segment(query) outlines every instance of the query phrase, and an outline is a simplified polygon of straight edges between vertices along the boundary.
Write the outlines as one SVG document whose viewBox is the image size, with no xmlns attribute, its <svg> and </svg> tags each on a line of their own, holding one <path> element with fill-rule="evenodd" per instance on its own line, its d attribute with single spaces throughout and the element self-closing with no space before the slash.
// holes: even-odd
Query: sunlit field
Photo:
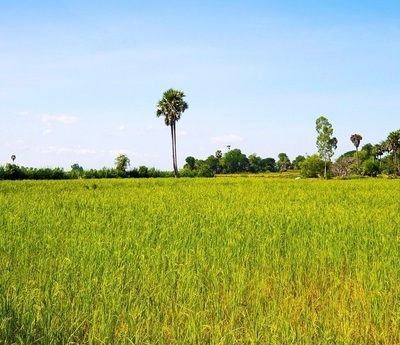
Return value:
<svg viewBox="0 0 400 345">
<path fill-rule="evenodd" d="M 373 179 L 338 181 L 222 177 L 211 179 L 150 179 L 47 181 L 0 181 L 0 344 L 400 344 L 400 180 Z"/>
</svg>

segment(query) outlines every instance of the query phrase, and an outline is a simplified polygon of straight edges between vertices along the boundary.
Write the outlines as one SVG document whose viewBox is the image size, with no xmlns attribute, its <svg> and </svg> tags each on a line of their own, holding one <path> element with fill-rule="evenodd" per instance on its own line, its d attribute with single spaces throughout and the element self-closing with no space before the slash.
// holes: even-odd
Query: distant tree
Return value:
<svg viewBox="0 0 400 345">
<path fill-rule="evenodd" d="M 356 151 L 354 150 L 350 150 L 352 151 L 348 151 L 342 154 L 338 159 L 344 157 L 350 157 L 354 158 L 355 154 Z"/>
<path fill-rule="evenodd" d="M 279 169 L 279 171 L 287 171 L 290 167 L 291 163 L 289 158 L 287 154 L 285 153 L 279 153 L 278 156 L 278 160 L 277 164 Z"/>
<path fill-rule="evenodd" d="M 212 170 L 214 174 L 217 173 L 217 174 L 221 172 L 220 159 L 215 156 L 211 155 L 205 161 L 205 165 L 206 165 Z"/>
<path fill-rule="evenodd" d="M 13 164 L 16 158 L 16 156 L 14 155 L 12 155 L 11 158 L 13 162 Z"/>
<path fill-rule="evenodd" d="M 196 176 L 199 177 L 214 177 L 215 171 L 211 169 L 211 168 L 207 161 L 201 160 L 197 160 L 196 163 Z"/>
<path fill-rule="evenodd" d="M 379 172 L 381 172 L 381 163 L 382 157 L 385 151 L 385 144 L 384 142 L 380 142 L 380 143 L 374 145 L 372 151 L 375 160 L 376 158 L 379 162 Z"/>
<path fill-rule="evenodd" d="M 276 162 L 274 158 L 273 158 L 270 157 L 262 159 L 263 172 L 264 171 L 276 172 L 277 170 L 277 166 Z"/>
<path fill-rule="evenodd" d="M 217 150 L 215 154 L 215 157 L 218 159 L 222 158 L 223 155 L 221 150 Z"/>
<path fill-rule="evenodd" d="M 75 164 L 71 165 L 71 171 L 82 172 L 83 172 L 84 169 L 77 163 L 73 163 Z"/>
<path fill-rule="evenodd" d="M 16 180 L 23 179 L 24 175 L 22 169 L 18 165 L 7 163 L 5 167 L 5 172 L 7 179 L 14 180 Z"/>
<path fill-rule="evenodd" d="M 233 173 L 238 172 L 247 171 L 248 167 L 248 159 L 245 154 L 242 153 L 240 149 L 234 149 L 225 153 L 225 154 L 221 160 L 222 166 L 225 172 L 228 173 Z"/>
<path fill-rule="evenodd" d="M 374 159 L 372 158 L 370 158 L 363 162 L 362 167 L 362 174 L 364 175 L 376 177 L 379 172 L 379 166 L 378 162 Z"/>
<path fill-rule="evenodd" d="M 366 153 L 366 154 L 369 158 L 370 157 L 373 155 L 373 145 L 370 143 L 366 143 L 366 144 L 362 146 L 361 151 L 367 152 Z"/>
<path fill-rule="evenodd" d="M 380 160 L 382 157 L 385 151 L 385 146 L 384 142 L 380 142 L 382 143 L 375 144 L 372 149 L 372 153 L 375 159 Z"/>
<path fill-rule="evenodd" d="M 396 171 L 397 169 L 397 174 L 400 174 L 400 169 L 398 159 L 398 152 L 400 148 L 400 130 L 395 130 L 397 131 L 390 132 L 387 138 L 386 142 L 388 150 L 393 154 L 393 160 Z"/>
<path fill-rule="evenodd" d="M 360 167 L 360 165 L 358 153 L 358 148 L 362 139 L 362 136 L 358 134 L 352 134 L 350 137 L 351 142 L 352 142 L 356 149 L 356 154 L 357 170 L 359 173 Z"/>
<path fill-rule="evenodd" d="M 249 166 L 249 171 L 253 173 L 257 173 L 263 170 L 262 158 L 258 156 L 255 153 L 248 156 Z"/>
<path fill-rule="evenodd" d="M 125 172 L 129 165 L 130 165 L 130 161 L 126 154 L 120 154 L 115 160 L 115 164 L 117 172 L 118 171 Z"/>
<path fill-rule="evenodd" d="M 307 158 L 302 155 L 298 155 L 293 161 L 292 163 L 293 167 L 293 169 L 299 170 L 300 168 L 300 163 L 304 161 Z"/>
<path fill-rule="evenodd" d="M 194 170 L 195 166 L 196 160 L 194 157 L 190 156 L 189 156 L 185 159 L 186 163 L 184 167 L 190 169 L 190 170 Z"/>
<path fill-rule="evenodd" d="M 337 176 L 345 176 L 343 177 L 350 175 L 352 172 L 355 161 L 353 156 L 348 156 L 342 155 L 342 156 L 338 158 L 334 164 L 332 165 L 332 169 L 333 173 Z"/>
<path fill-rule="evenodd" d="M 177 153 L 176 144 L 176 123 L 180 118 L 182 113 L 188 108 L 188 104 L 184 100 L 185 95 L 183 91 L 171 89 L 164 92 L 162 99 L 158 101 L 157 109 L 156 113 L 157 117 L 164 116 L 164 121 L 167 126 L 170 126 L 171 131 L 172 151 L 173 164 L 174 174 L 177 179 L 178 175 Z"/>
<path fill-rule="evenodd" d="M 304 161 L 300 163 L 301 172 L 300 172 L 303 177 L 312 178 L 316 178 L 316 177 L 324 175 L 326 172 L 326 162 L 320 158 L 319 154 L 315 154 L 307 157 Z"/>
<path fill-rule="evenodd" d="M 150 177 L 149 176 L 149 169 L 145 166 L 141 165 L 143 166 L 139 166 L 138 169 L 139 177 L 146 178 Z"/>
<path fill-rule="evenodd" d="M 338 140 L 334 137 L 332 137 L 333 133 L 333 129 L 332 126 L 327 119 L 323 115 L 316 120 L 316 130 L 318 134 L 316 143 L 318 150 L 319 156 L 324 162 L 324 178 L 327 179 L 327 167 L 329 162 L 331 162 L 331 158 L 334 153 L 334 151 L 337 147 Z"/>
<path fill-rule="evenodd" d="M 84 170 L 78 163 L 73 163 L 75 164 L 71 165 L 71 169 L 72 177 L 76 178 L 76 177 L 80 178 L 83 174 Z"/>
</svg>

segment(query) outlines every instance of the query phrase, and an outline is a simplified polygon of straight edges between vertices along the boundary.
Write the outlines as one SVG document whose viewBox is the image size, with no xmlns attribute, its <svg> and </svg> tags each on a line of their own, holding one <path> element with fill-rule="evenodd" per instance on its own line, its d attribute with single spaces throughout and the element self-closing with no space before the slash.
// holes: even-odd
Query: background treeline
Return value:
<svg viewBox="0 0 400 345">
<path fill-rule="evenodd" d="M 400 148 L 400 130 L 390 132 L 386 140 L 374 145 L 370 143 L 366 144 L 359 150 L 362 136 L 358 134 L 352 134 L 349 138 L 356 148 L 340 156 L 335 162 L 331 162 L 330 158 L 338 142 L 336 138 L 331 138 L 332 131 L 331 126 L 326 118 L 320 117 L 327 125 L 327 135 L 319 146 L 319 153 L 307 157 L 299 155 L 292 162 L 286 153 L 280 153 L 276 162 L 274 158 L 262 158 L 253 153 L 247 157 L 239 148 L 231 150 L 229 145 L 227 153 L 218 152 L 204 160 L 200 160 L 190 156 L 186 158 L 186 163 L 181 172 L 181 176 L 212 176 L 218 174 L 274 172 L 282 172 L 290 170 L 299 170 L 301 175 L 308 178 L 323 177 L 348 177 L 352 175 L 361 176 L 376 176 L 380 174 L 400 176 L 399 152 Z M 327 156 L 325 145 L 332 146 L 330 154 Z"/>
<path fill-rule="evenodd" d="M 300 175 L 307 178 L 323 177 L 324 173 L 325 162 L 316 154 L 307 157 L 299 155 L 292 162 L 286 153 L 280 153 L 277 161 L 273 158 L 262 158 L 253 153 L 247 157 L 239 148 L 228 152 L 222 157 L 218 159 L 214 156 L 210 156 L 205 160 L 199 160 L 192 157 L 187 157 L 185 166 L 180 172 L 181 176 L 189 177 L 202 176 L 214 176 L 218 174 L 282 172 L 293 170 L 299 171 Z M 334 162 L 329 162 L 328 167 L 328 173 L 329 177 L 348 177 L 352 175 L 370 176 L 375 177 L 380 174 L 391 175 L 396 175 L 399 171 L 394 153 L 385 153 L 370 144 L 366 144 L 356 154 L 356 150 L 347 152 L 341 156 Z M 356 155 L 358 155 L 359 169 L 357 165 Z"/>
<path fill-rule="evenodd" d="M 161 171 L 154 168 L 149 168 L 142 166 L 127 171 L 114 168 L 108 168 L 84 170 L 84 169 L 78 166 L 79 168 L 73 167 L 77 165 L 75 164 L 72 166 L 70 171 L 65 171 L 61 168 L 31 168 L 23 167 L 13 164 L 8 163 L 6 166 L 0 166 L 0 180 L 50 180 L 73 179 L 83 178 L 88 179 L 95 178 L 99 179 L 106 178 L 143 178 L 166 177 L 173 177 L 173 172 L 167 171 Z"/>
<path fill-rule="evenodd" d="M 277 161 L 273 157 L 263 158 L 254 153 L 247 156 L 239 148 L 231 149 L 229 144 L 225 153 L 219 150 L 205 159 L 197 159 L 191 156 L 186 158 L 184 167 L 178 171 L 180 177 L 211 177 L 222 174 L 249 173 L 264 173 L 285 172 L 291 170 L 297 170 L 301 176 L 308 178 L 329 177 L 370 176 L 375 177 L 381 174 L 396 176 L 400 176 L 400 161 L 399 157 L 400 145 L 400 130 L 389 133 L 386 140 L 374 145 L 370 143 L 364 145 L 359 149 L 362 138 L 360 134 L 353 134 L 350 138 L 356 149 L 345 153 L 333 162 L 324 160 L 320 154 L 305 156 L 299 155 L 292 161 L 285 152 L 279 153 Z M 115 168 L 108 168 L 84 170 L 78 163 L 73 164 L 70 171 L 65 171 L 61 168 L 30 168 L 19 166 L 14 163 L 16 156 L 11 157 L 13 162 L 0 167 L 0 180 L 21 180 L 25 179 L 42 180 L 54 180 L 83 178 L 87 179 L 94 178 L 148 178 L 171 177 L 176 176 L 175 171 L 162 171 L 144 166 L 140 166 L 129 170 L 130 160 L 126 155 L 122 154 L 115 159 Z"/>
</svg>

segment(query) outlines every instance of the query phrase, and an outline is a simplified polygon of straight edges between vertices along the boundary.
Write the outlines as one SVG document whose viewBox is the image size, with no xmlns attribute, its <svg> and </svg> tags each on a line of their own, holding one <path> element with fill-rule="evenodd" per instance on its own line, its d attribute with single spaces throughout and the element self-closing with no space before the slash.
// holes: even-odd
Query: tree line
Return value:
<svg viewBox="0 0 400 345">
<path fill-rule="evenodd" d="M 272 157 L 263 158 L 255 153 L 247 155 L 238 148 L 232 149 L 228 144 L 226 153 L 219 150 L 205 159 L 197 159 L 192 156 L 188 156 L 182 169 L 178 170 L 179 177 L 211 177 L 224 174 L 251 173 L 274 173 L 298 170 L 301 176 L 308 178 L 324 177 L 328 178 L 335 177 L 347 177 L 351 175 L 376 176 L 380 174 L 395 175 L 400 175 L 399 161 L 400 137 L 400 130 L 389 133 L 387 139 L 375 144 L 368 143 L 361 146 L 362 136 L 358 134 L 354 134 L 349 137 L 356 149 L 343 154 L 333 162 L 331 162 L 332 154 L 337 145 L 337 140 L 331 140 L 329 133 L 324 141 L 321 137 L 316 142 L 320 144 L 319 153 L 308 156 L 299 155 L 292 160 L 283 152 L 279 153 L 276 159 Z M 164 171 L 144 166 L 135 167 L 130 170 L 130 161 L 128 155 L 120 154 L 115 160 L 115 168 L 90 169 L 86 170 L 76 162 L 68 172 L 61 168 L 32 168 L 15 165 L 16 155 L 11 156 L 12 162 L 0 167 L 0 180 L 44 180 L 108 178 L 148 178 L 171 177 L 177 176 L 175 171 Z"/>
<path fill-rule="evenodd" d="M 203 161 L 190 156 L 186 158 L 186 163 L 180 173 L 184 176 L 213 176 L 217 174 L 248 173 L 283 172 L 290 170 L 298 170 L 301 176 L 308 178 L 322 177 L 326 178 L 337 177 L 348 177 L 352 175 L 376 177 L 380 174 L 400 176 L 400 161 L 398 157 L 400 148 L 400 130 L 390 132 L 387 138 L 376 144 L 367 143 L 359 149 L 362 138 L 361 134 L 352 134 L 349 138 L 354 145 L 356 149 L 343 154 L 332 163 L 331 159 L 336 149 L 339 141 L 333 136 L 333 128 L 325 117 L 319 117 L 316 122 L 316 129 L 318 134 L 316 142 L 318 153 L 308 156 L 298 155 L 292 162 L 286 153 L 279 153 L 277 161 L 273 158 L 261 158 L 256 153 L 247 156 L 239 149 L 229 150 L 223 154 L 220 150 Z"/>
<path fill-rule="evenodd" d="M 389 133 L 387 139 L 375 145 L 365 144 L 360 155 L 358 149 L 363 136 L 359 134 L 351 134 L 350 139 L 355 146 L 355 163 L 353 153 L 348 153 L 333 164 L 331 160 L 338 145 L 338 140 L 333 135 L 333 127 L 326 117 L 320 116 L 316 121 L 317 138 L 316 143 L 318 153 L 309 157 L 299 156 L 291 163 L 286 153 L 279 153 L 277 162 L 272 158 L 262 158 L 253 153 L 248 157 L 239 149 L 229 150 L 224 155 L 220 150 L 203 161 L 190 156 L 185 159 L 186 163 L 180 174 L 184 176 L 211 176 L 222 173 L 230 174 L 240 172 L 249 172 L 253 173 L 283 171 L 290 169 L 300 169 L 302 176 L 307 177 L 313 177 L 322 176 L 326 179 L 334 175 L 339 176 L 346 176 L 352 174 L 375 176 L 381 173 L 400 175 L 398 152 L 400 148 L 400 129 Z M 188 103 L 183 99 L 187 96 L 180 90 L 168 89 L 163 95 L 157 106 L 156 117 L 164 116 L 164 123 L 171 128 L 172 154 L 173 160 L 174 176 L 178 178 L 176 139 L 176 122 L 180 119 L 183 112 L 188 109 Z"/>
<path fill-rule="evenodd" d="M 153 168 L 149 168 L 145 166 L 141 166 L 125 170 L 117 168 L 109 168 L 105 167 L 101 169 L 91 169 L 85 170 L 80 165 L 76 163 L 71 166 L 71 170 L 67 171 L 61 168 L 32 168 L 20 166 L 14 164 L 8 163 L 4 166 L 0 166 L 0 180 L 50 180 L 83 179 L 124 178 L 148 178 L 171 177 L 175 175 L 170 171 L 164 171 Z"/>
<path fill-rule="evenodd" d="M 164 124 L 170 127 L 171 135 L 173 172 L 159 170 L 142 166 L 129 170 L 130 160 L 126 155 L 122 154 L 115 159 L 115 168 L 109 168 L 85 170 L 76 163 L 71 166 L 71 170 L 67 172 L 60 168 L 51 169 L 47 168 L 38 169 L 21 167 L 15 164 L 16 155 L 10 156 L 13 162 L 0 167 L 0 179 L 64 179 L 83 178 L 170 177 L 212 177 L 219 174 L 282 172 L 290 170 L 299 170 L 303 177 L 320 177 L 329 178 L 335 176 L 345 177 L 352 175 L 376 176 L 379 174 L 400 175 L 399 157 L 400 141 L 400 129 L 389 133 L 386 139 L 374 145 L 369 143 L 359 148 L 363 136 L 359 134 L 350 134 L 350 139 L 356 150 L 345 153 L 334 162 L 331 161 L 338 144 L 337 138 L 333 136 L 333 128 L 327 118 L 320 116 L 316 121 L 317 138 L 316 143 L 318 153 L 307 157 L 299 155 L 292 162 L 286 153 L 282 152 L 278 154 L 278 161 L 271 157 L 263 158 L 254 153 L 247 157 L 239 148 L 233 149 L 228 145 L 228 151 L 224 153 L 220 150 L 203 160 L 190 156 L 186 158 L 184 168 L 178 170 L 176 124 L 180 119 L 183 112 L 188 109 L 188 103 L 184 100 L 186 96 L 183 91 L 171 89 L 165 92 L 157 104 L 156 117 L 164 116 Z"/>
</svg>

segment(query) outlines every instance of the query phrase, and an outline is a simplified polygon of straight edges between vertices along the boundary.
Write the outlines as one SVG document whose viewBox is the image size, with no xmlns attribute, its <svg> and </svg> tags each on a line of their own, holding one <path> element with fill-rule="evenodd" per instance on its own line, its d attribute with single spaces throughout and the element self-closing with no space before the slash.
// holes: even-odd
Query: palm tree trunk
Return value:
<svg viewBox="0 0 400 345">
<path fill-rule="evenodd" d="M 176 124 L 175 122 L 171 124 L 172 145 L 173 157 L 173 165 L 175 179 L 179 177 L 177 161 L 177 157 L 176 142 Z"/>
<path fill-rule="evenodd" d="M 175 156 L 174 141 L 175 143 L 174 138 L 174 125 L 172 122 L 170 126 L 171 128 L 171 138 L 172 148 L 172 152 L 173 168 L 175 177 L 177 177 L 176 175 L 175 160 Z"/>
<path fill-rule="evenodd" d="M 359 158 L 358 151 L 358 147 L 356 147 L 356 153 L 357 167 L 357 171 L 358 175 L 360 173 Z"/>
</svg>

